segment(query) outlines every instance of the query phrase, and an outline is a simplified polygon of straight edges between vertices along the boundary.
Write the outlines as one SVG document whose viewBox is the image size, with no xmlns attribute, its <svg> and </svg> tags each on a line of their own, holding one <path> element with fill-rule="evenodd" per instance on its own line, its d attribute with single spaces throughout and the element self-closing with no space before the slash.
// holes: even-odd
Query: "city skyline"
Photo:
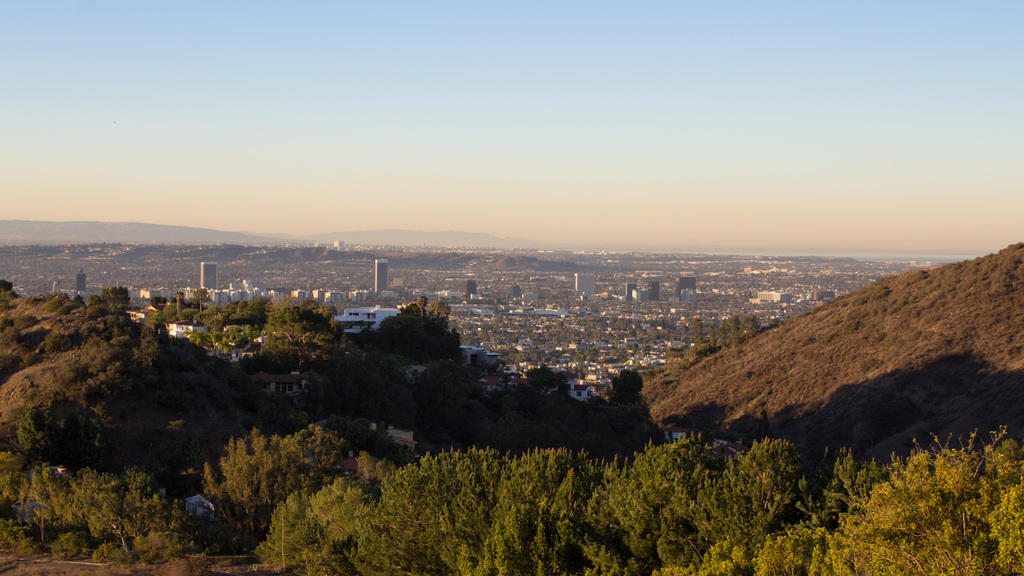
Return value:
<svg viewBox="0 0 1024 576">
<path fill-rule="evenodd" d="M 919 3 L 844 7 L 798 2 L 739 8 L 663 2 L 636 7 L 610 3 L 543 5 L 340 6 L 314 3 L 291 9 L 271 4 L 147 6 L 113 2 L 0 5 L 0 58 L 6 105 L 0 108 L 0 188 L 5 189 L 5 219 L 137 221 L 272 234 L 378 229 L 455 230 L 526 239 L 556 247 L 821 253 L 983 254 L 1022 240 L 1017 214 L 1024 213 L 1024 170 L 1016 157 L 1024 131 L 1024 80 L 1013 73 L 1024 43 L 1016 29 L 1024 8 L 1015 3 Z"/>
</svg>

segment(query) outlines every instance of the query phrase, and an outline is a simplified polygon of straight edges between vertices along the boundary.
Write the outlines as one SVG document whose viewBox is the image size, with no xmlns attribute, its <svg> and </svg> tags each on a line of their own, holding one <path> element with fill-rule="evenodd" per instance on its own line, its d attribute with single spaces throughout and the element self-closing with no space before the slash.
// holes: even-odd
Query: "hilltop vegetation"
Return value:
<svg viewBox="0 0 1024 576">
<path fill-rule="evenodd" d="M 74 466 L 115 469 L 127 464 L 145 465 L 160 474 L 195 469 L 229 437 L 271 420 L 268 416 L 279 412 L 282 406 L 251 385 L 244 375 L 187 343 L 170 341 L 164 332 L 132 323 L 125 314 L 111 311 L 111 302 L 98 297 L 87 307 L 61 296 L 8 299 L 0 313 L 0 437 L 30 458 Z"/>
<path fill-rule="evenodd" d="M 653 418 L 674 420 L 699 428 L 728 428 L 753 438 L 767 435 L 791 439 L 804 453 L 820 458 L 826 448 L 851 447 L 860 455 L 886 458 L 890 452 L 908 453 L 913 438 L 966 434 L 975 429 L 992 429 L 1005 423 L 1015 435 L 1024 431 L 1024 345 L 1024 243 L 983 258 L 887 278 L 694 363 L 680 360 L 648 378 L 644 387 Z"/>
</svg>

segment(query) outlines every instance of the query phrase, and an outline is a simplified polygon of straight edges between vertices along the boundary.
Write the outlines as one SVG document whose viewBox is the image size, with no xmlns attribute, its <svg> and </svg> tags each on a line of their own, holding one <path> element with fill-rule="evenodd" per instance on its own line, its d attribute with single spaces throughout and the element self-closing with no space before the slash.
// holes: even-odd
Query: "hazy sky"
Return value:
<svg viewBox="0 0 1024 576">
<path fill-rule="evenodd" d="M 145 221 L 257 232 L 303 233 L 386 228 L 477 231 L 562 244 L 698 249 L 733 248 L 990 252 L 1024 237 L 1024 2 L 488 2 L 35 2 L 0 0 L 0 219 Z"/>
</svg>

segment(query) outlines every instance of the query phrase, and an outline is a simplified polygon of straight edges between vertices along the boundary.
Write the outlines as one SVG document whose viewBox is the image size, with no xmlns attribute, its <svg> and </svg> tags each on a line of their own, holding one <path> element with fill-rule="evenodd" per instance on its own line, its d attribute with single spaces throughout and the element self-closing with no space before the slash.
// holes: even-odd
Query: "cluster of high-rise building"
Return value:
<svg viewBox="0 0 1024 576">
<path fill-rule="evenodd" d="M 654 302 L 663 300 L 662 287 L 662 281 L 651 279 L 642 285 L 636 281 L 627 282 L 621 296 L 616 296 L 621 302 Z M 696 278 L 680 276 L 676 279 L 673 292 L 666 300 L 670 302 L 696 303 Z M 577 298 L 590 299 L 597 294 L 595 274 L 591 273 L 574 273 L 574 290 Z"/>
<path fill-rule="evenodd" d="M 648 280 L 645 287 L 636 282 L 627 282 L 623 293 L 620 299 L 625 302 L 654 302 L 663 300 L 661 286 L 661 282 L 657 280 Z M 673 293 L 667 300 L 671 302 L 696 303 L 696 277 L 677 277 Z"/>
<path fill-rule="evenodd" d="M 217 262 L 200 261 L 200 275 L 198 288 L 205 290 L 209 304 L 223 304 L 240 301 L 250 301 L 257 298 L 291 298 L 302 301 L 311 299 L 324 304 L 330 304 L 346 302 L 365 302 L 375 296 L 389 297 L 394 295 L 389 289 L 389 264 L 387 259 L 376 259 L 374 262 L 372 290 L 357 290 L 343 291 L 323 289 L 296 289 L 285 291 L 269 289 L 253 285 L 244 279 L 240 284 L 230 283 L 226 290 L 219 287 Z M 154 296 L 167 296 L 151 289 L 140 289 L 139 298 L 147 301 Z M 76 279 L 79 292 L 85 290 L 85 274 L 80 272 Z M 196 290 L 190 287 L 183 290 L 184 296 L 190 299 L 195 296 Z"/>
</svg>

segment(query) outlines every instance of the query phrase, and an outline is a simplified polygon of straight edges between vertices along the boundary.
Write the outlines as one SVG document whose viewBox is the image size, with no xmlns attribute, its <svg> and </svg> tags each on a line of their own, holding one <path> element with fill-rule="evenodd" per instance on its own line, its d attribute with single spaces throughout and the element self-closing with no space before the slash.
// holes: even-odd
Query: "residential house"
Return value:
<svg viewBox="0 0 1024 576">
<path fill-rule="evenodd" d="M 293 398 L 303 395 L 307 393 L 312 382 L 319 379 L 319 375 L 314 372 L 303 372 L 293 371 L 287 374 L 272 374 L 260 371 L 251 378 L 258 383 L 270 394 L 282 394 Z"/>
<path fill-rule="evenodd" d="M 342 324 L 346 333 L 358 333 L 366 329 L 375 330 L 379 328 L 381 323 L 384 319 L 398 315 L 401 312 L 395 308 L 383 308 L 379 306 L 372 307 L 348 308 L 344 310 L 342 314 L 334 317 L 334 320 Z"/>
<path fill-rule="evenodd" d="M 185 499 L 184 504 L 186 513 L 191 514 L 197 518 L 206 518 L 212 520 L 215 508 L 212 503 L 200 494 L 197 494 Z"/>
<path fill-rule="evenodd" d="M 187 338 L 193 332 L 208 332 L 209 328 L 204 323 L 194 320 L 180 320 L 166 324 L 169 337 L 182 339 Z"/>
<path fill-rule="evenodd" d="M 579 379 L 569 380 L 568 394 L 570 398 L 583 402 L 589 402 L 592 396 L 591 385 L 581 382 Z"/>
<path fill-rule="evenodd" d="M 663 431 L 666 442 L 673 442 L 690 435 L 693 434 L 692 430 L 674 425 L 664 428 Z"/>
</svg>

